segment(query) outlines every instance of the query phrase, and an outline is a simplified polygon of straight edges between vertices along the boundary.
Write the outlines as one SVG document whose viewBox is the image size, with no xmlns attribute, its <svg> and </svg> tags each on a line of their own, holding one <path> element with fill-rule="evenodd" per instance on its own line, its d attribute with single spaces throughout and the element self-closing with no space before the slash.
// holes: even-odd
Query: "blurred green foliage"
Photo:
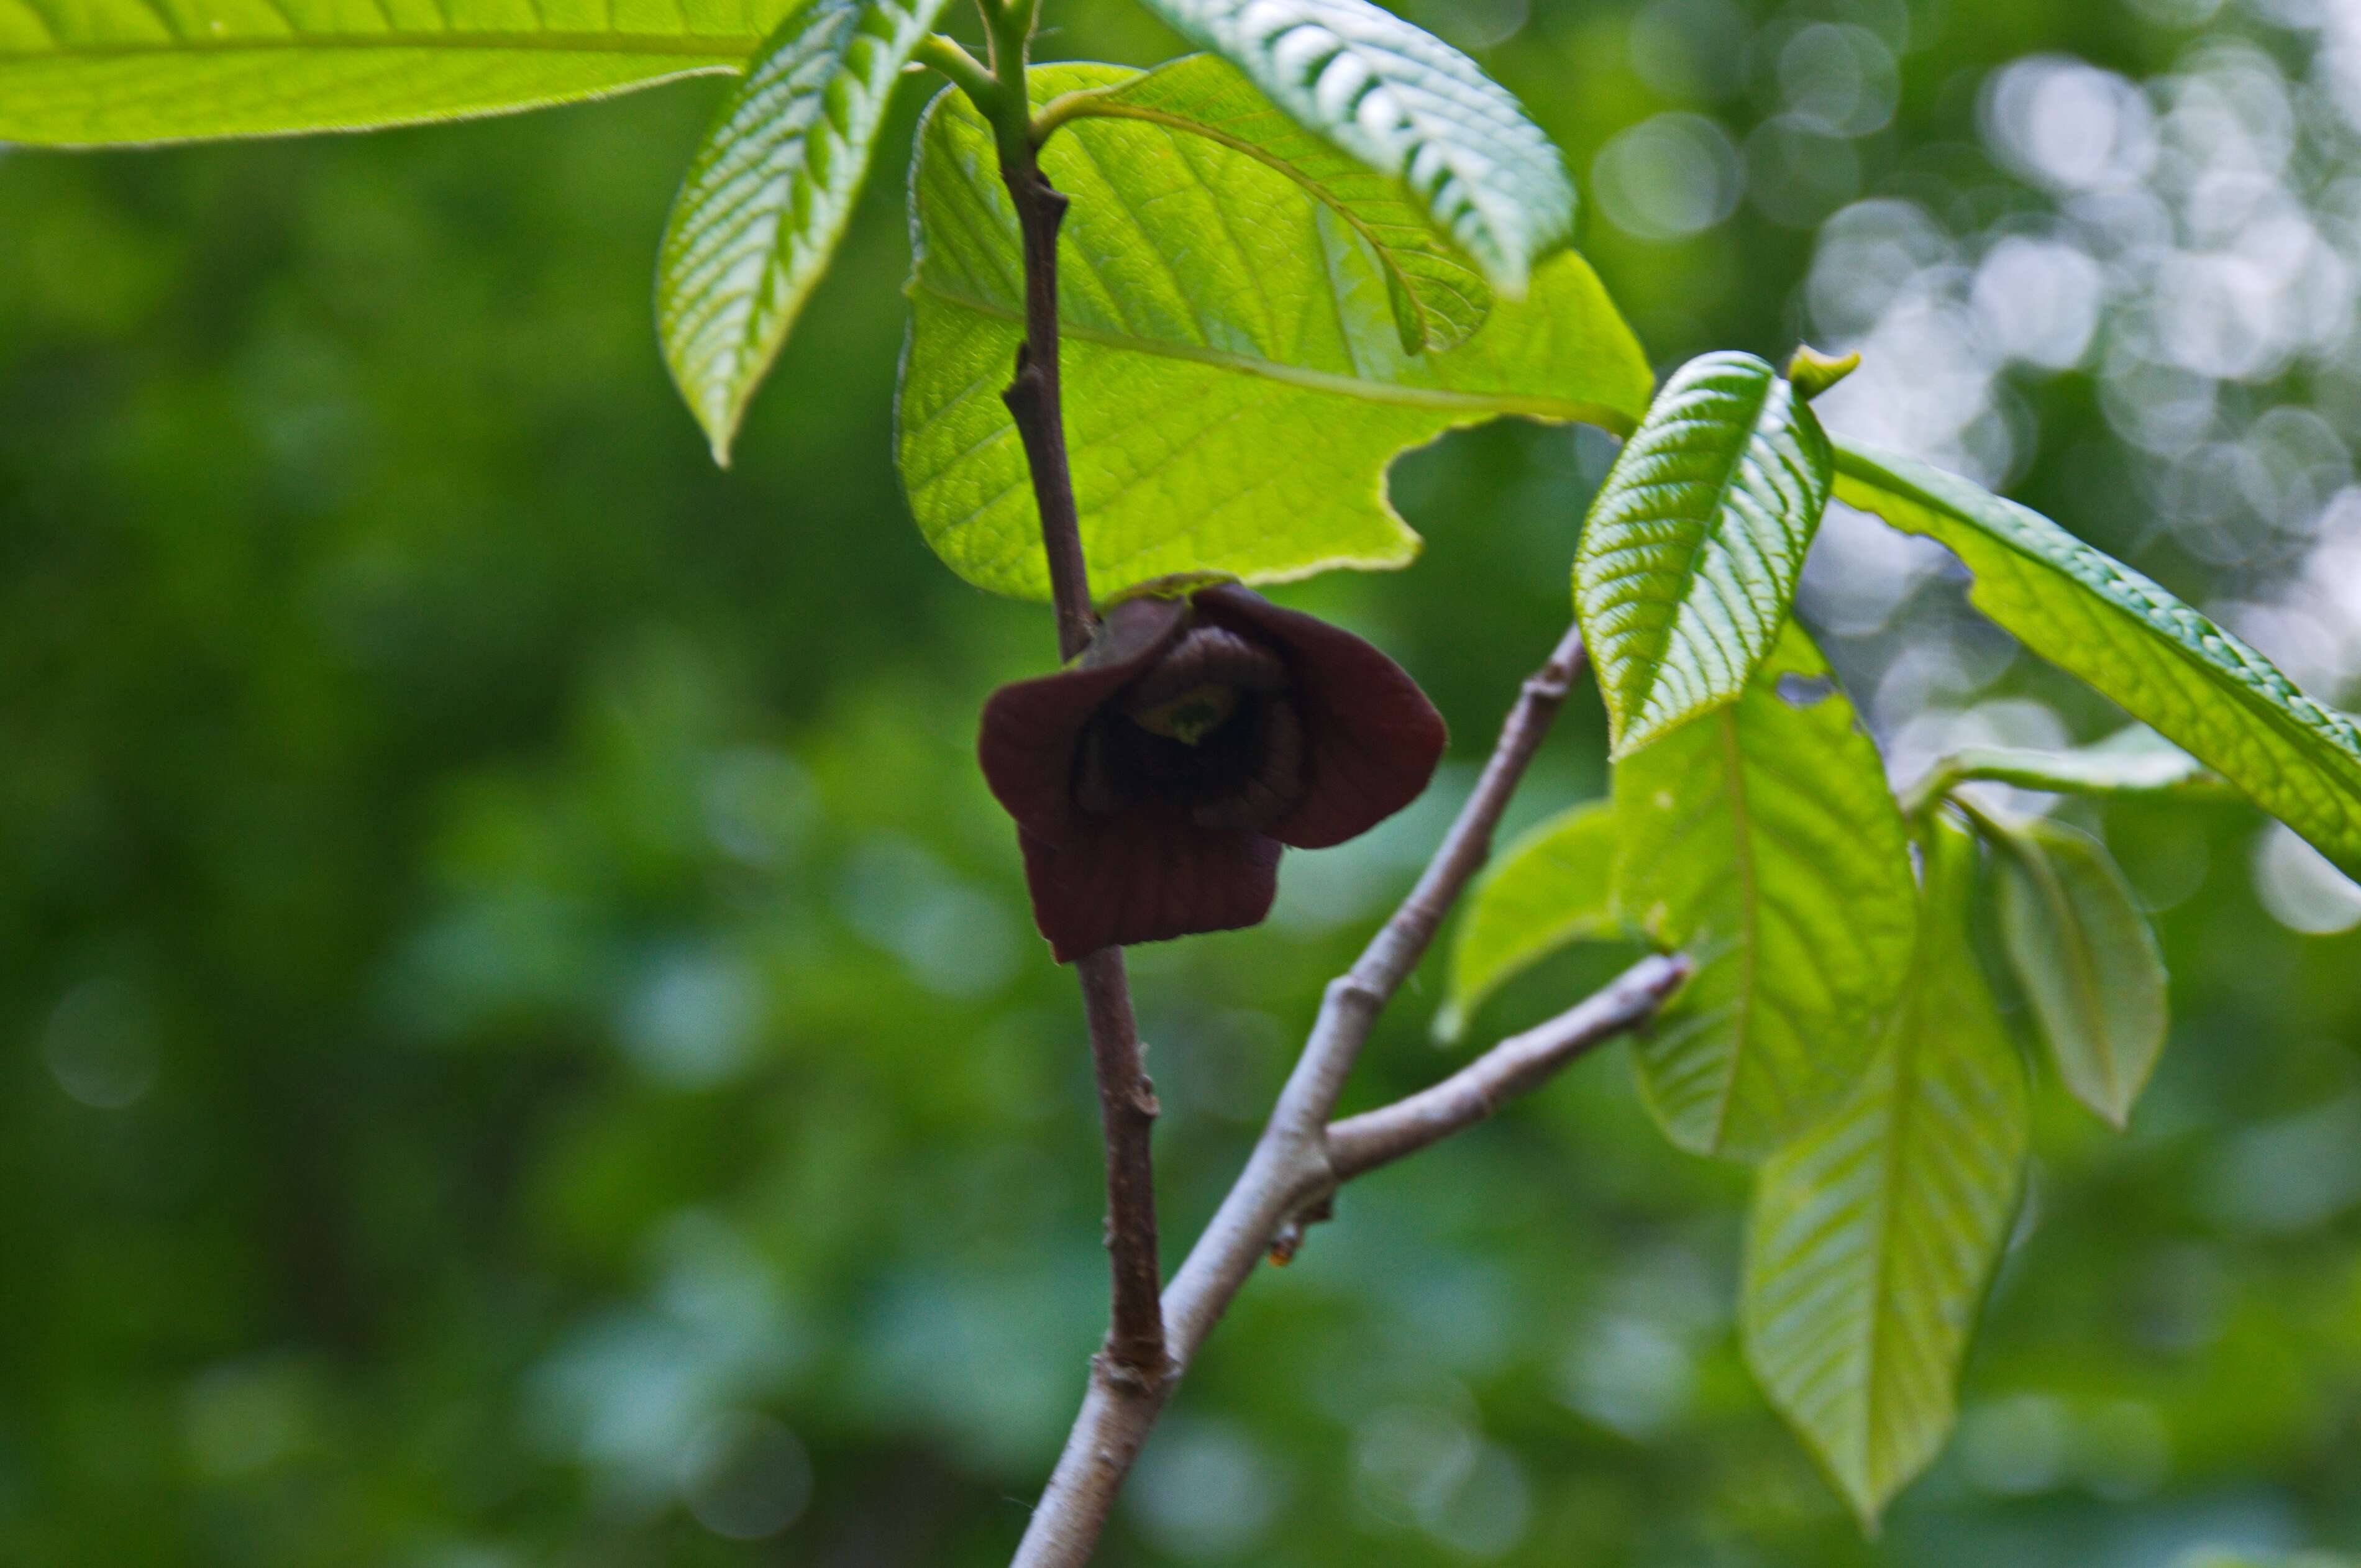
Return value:
<svg viewBox="0 0 2361 1568">
<path fill-rule="evenodd" d="M 899 189 L 881 181 L 722 475 L 664 378 L 646 303 L 660 223 L 717 83 L 542 115 L 361 138 L 0 160 L 0 1008 L 12 1046 L 0 1110 L 0 1561 L 16 1565 L 955 1567 L 1004 1561 L 1062 1431 L 1104 1314 L 1094 1122 L 1075 998 L 1028 930 L 1012 840 L 969 762 L 983 694 L 1050 658 L 1046 617 L 961 587 L 924 550 L 894 480 L 889 412 L 907 260 Z M 1290 1268 L 1256 1279 L 1151 1446 L 1105 1562 L 1767 1568 L 2048 1563 L 2163 1568 L 2361 1548 L 2361 936 L 2298 937 L 2342 906 L 2239 807 L 2126 802 L 2090 815 L 2160 916 L 2177 1022 L 2127 1138 L 2042 1085 L 2033 1193 L 1971 1363 L 1960 1437 L 1868 1544 L 1742 1372 L 1731 1326 L 1742 1175 L 1669 1150 L 1609 1054 L 1484 1130 L 1355 1188 Z M 1584 244 L 1662 365 L 1712 345 L 1774 354 L 1851 319 L 1813 286 L 1815 258 L 1905 200 L 1949 241 L 1905 262 L 1971 271 L 2053 207 L 2079 143 L 2012 143 L 1994 82 L 2051 51 L 2142 81 L 2246 49 L 2279 64 L 2292 151 L 2274 172 L 2332 240 L 2356 189 L 2333 154 L 2350 21 L 2297 0 L 2004 0 L 2000 3 L 1424 0 L 1401 9 L 1472 44 L 1568 148 L 1588 195 Z M 1430 545 L 1411 569 L 1289 591 L 1387 645 L 1426 683 L 1460 737 L 1434 798 L 1354 847 L 1290 859 L 1272 926 L 1137 955 L 1158 1086 L 1168 1235 L 1191 1235 L 1235 1170 L 1324 981 L 1410 877 L 1516 687 L 1564 626 L 1575 522 L 1612 452 L 1597 434 L 1504 424 L 1453 436 L 1396 466 L 1396 497 Z M 2295 606 L 2334 509 L 2180 510 L 2135 476 L 2180 467 L 2104 344 L 2041 369 L 2036 340 L 1978 383 L 1997 423 L 1953 433 L 2026 498 L 2202 602 Z M 1892 755 L 1917 757 L 1938 711 L 2088 739 L 2113 720 L 1975 627 L 1942 574 L 1908 579 L 1899 616 L 1860 614 L 1849 567 L 1805 598 Z M 2268 485 L 2328 471 L 2361 430 L 2343 345 L 2175 372 L 2213 399 L 2188 452 L 2235 447 Z M 1789 147 L 1794 42 L 1814 21 L 1893 40 L 1888 117 Z M 1174 40 L 1118 0 L 1053 0 L 1054 54 L 1150 62 Z M 1526 791 L 1518 826 L 1603 789 L 1603 719 L 1585 698 Z M 1433 977 L 1387 1020 L 1354 1093 L 1361 1103 L 1431 1079 Z M 1613 961 L 1589 954 L 1522 976 L 1472 1021 L 1476 1042 L 1550 1011 Z M 1704 159 L 1704 183 L 1626 187 L 1670 149 Z M 1740 149 L 1743 198 L 1711 184 L 1717 146 Z"/>
</svg>

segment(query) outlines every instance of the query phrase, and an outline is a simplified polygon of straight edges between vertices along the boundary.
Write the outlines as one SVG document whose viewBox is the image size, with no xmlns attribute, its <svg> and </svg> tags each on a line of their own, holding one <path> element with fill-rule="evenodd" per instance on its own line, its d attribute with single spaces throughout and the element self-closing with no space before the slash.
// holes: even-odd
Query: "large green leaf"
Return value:
<svg viewBox="0 0 2361 1568">
<path fill-rule="evenodd" d="M 1977 812 L 1997 850 L 2000 924 L 2005 946 L 2033 1015 L 2068 1088 L 2079 1100 L 2119 1128 L 2124 1127 L 2161 1053 L 2169 1028 L 2168 976 L 2157 941 L 2133 892 L 2103 846 L 2078 829 L 2046 818 L 2007 822 Z"/>
<path fill-rule="evenodd" d="M 2147 578 L 2076 539 L 2042 515 L 1915 460 L 1847 443 L 1837 444 L 1837 497 L 1907 532 L 1933 537 L 1958 554 L 1974 576 L 1971 602 L 2040 655 L 2088 683 L 2194 756 L 2307 839 L 2348 874 L 2361 875 L 2361 735 L 2351 719 L 2308 698 L 2263 657 Z"/>
<path fill-rule="evenodd" d="M 1916 897 L 1903 819 L 1888 791 L 1879 758 L 1807 638 L 1791 622 L 1737 703 L 1700 717 L 1624 759 L 1615 770 L 1614 797 L 1620 839 L 1617 877 L 1621 909 L 1663 944 L 1691 948 L 1701 959 L 1696 977 L 1636 1048 L 1642 1092 L 1675 1143 L 1694 1152 L 1748 1157 L 1769 1152 L 1832 1101 L 1855 1076 L 1908 962 Z"/>
<path fill-rule="evenodd" d="M 1510 95 L 1458 50 L 1366 0 L 1144 0 L 1147 5 L 1184 35 L 1237 64 L 1286 113 L 1378 170 L 1405 182 L 1433 217 L 1508 292 L 1521 293 L 1535 260 L 1571 236 L 1576 196 L 1558 151 Z"/>
<path fill-rule="evenodd" d="M 1613 878 L 1617 835 L 1614 812 L 1607 802 L 1593 801 L 1572 807 L 1527 831 L 1497 860 L 1470 894 L 1451 953 L 1448 1001 L 1435 1017 L 1435 1034 L 1445 1042 L 1458 1038 L 1467 1019 L 1496 989 L 1552 953 L 1582 939 L 1618 933 L 1621 927 Z"/>
<path fill-rule="evenodd" d="M 1039 119 L 1045 132 L 1077 118 L 1127 118 L 1202 136 L 1286 175 L 1335 212 L 1366 241 L 1380 264 L 1404 349 L 1410 353 L 1456 346 L 1480 325 L 1491 303 L 1490 291 L 1478 272 L 1429 226 L 1424 214 L 1392 181 L 1299 127 L 1232 66 L 1214 55 L 1191 56 L 1111 86 L 1069 93 L 1046 106 Z"/>
<path fill-rule="evenodd" d="M 745 409 L 840 242 L 866 175 L 888 98 L 906 65 L 950 0 L 818 0 L 782 27 L 724 102 L 698 148 L 671 214 L 659 255 L 656 302 L 658 329 L 669 368 L 723 464 Z"/>
<path fill-rule="evenodd" d="M 1748 1359 L 1773 1401 L 1796 1428 L 1862 1519 L 1872 1527 L 1885 1502 L 1937 1453 L 1956 1419 L 1956 1382 L 1975 1317 L 2008 1233 L 2028 1145 L 2030 1113 L 2023 1069 L 1973 951 L 1970 928 L 1976 849 L 1961 829 L 1938 823 L 1928 849 L 1925 892 L 1909 979 L 1883 1041 L 1843 1104 L 1764 1164 L 1750 1219 L 1741 1300 L 1741 1330 Z"/>
<path fill-rule="evenodd" d="M 1453 428 L 1509 413 L 1631 428 L 1653 382 L 1640 348 L 1586 263 L 1568 253 L 1541 269 L 1526 302 L 1496 304 L 1480 331 L 1450 353 L 1405 354 L 1381 262 L 1356 227 L 1293 178 L 1196 134 L 1138 120 L 1080 119 L 1044 145 L 1043 168 L 1073 202 L 1062 232 L 1060 289 L 1068 443 L 1093 584 L 1104 593 L 1166 574 L 1220 570 L 1253 582 L 1298 577 L 1332 566 L 1396 567 L 1414 557 L 1420 541 L 1386 502 L 1385 473 L 1393 455 Z M 1046 598 L 1049 586 L 1021 446 L 1000 398 L 1023 333 L 1016 225 L 985 126 L 962 98 L 938 97 L 921 131 L 916 172 L 914 317 L 900 399 L 900 466 L 914 512 L 929 544 L 961 576 L 991 591 Z M 1035 71 L 1036 90 L 1047 95 L 1118 83 L 1134 74 L 1111 66 L 1059 66 Z"/>
<path fill-rule="evenodd" d="M 0 141 L 84 146 L 361 128 L 502 112 L 579 100 L 697 72 L 739 69 L 798 0 L 0 0 Z"/>
<path fill-rule="evenodd" d="M 1829 499 L 1831 460 L 1828 440 L 1806 403 L 1773 367 L 1750 354 L 1715 353 L 1692 360 L 1667 380 L 1596 497 L 1582 532 L 1574 573 L 1576 606 L 1605 698 L 1617 753 L 1636 749 L 1699 713 L 1735 700 L 1785 620 L 1810 543 Z"/>
</svg>

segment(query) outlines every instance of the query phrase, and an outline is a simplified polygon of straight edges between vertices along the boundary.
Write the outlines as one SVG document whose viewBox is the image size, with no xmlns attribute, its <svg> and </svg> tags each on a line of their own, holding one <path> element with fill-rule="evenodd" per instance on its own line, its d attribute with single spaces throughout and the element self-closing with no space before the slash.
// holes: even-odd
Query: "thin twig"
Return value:
<svg viewBox="0 0 2361 1568">
<path fill-rule="evenodd" d="M 1387 1106 L 1334 1123 L 1328 1130 L 1329 1163 L 1339 1184 L 1422 1150 L 1493 1115 L 1505 1102 L 1528 1093 L 1588 1051 L 1648 1019 L 1688 978 L 1695 965 L 1686 954 L 1646 958 L 1581 1003 L 1541 1025 L 1503 1041 L 1446 1080 Z"/>
<path fill-rule="evenodd" d="M 1526 682 L 1479 780 L 1414 888 L 1346 974 L 1331 983 L 1302 1053 L 1242 1173 L 1163 1297 L 1171 1375 L 1152 1390 L 1126 1385 L 1097 1368 L 1061 1456 L 1014 1560 L 1013 1568 L 1080 1568 L 1088 1563 L 1126 1477 L 1179 1377 L 1259 1261 L 1279 1239 L 1321 1211 L 1345 1176 L 1331 1152 L 1329 1123 L 1347 1077 L 1378 1014 L 1426 951 L 1452 905 L 1488 857 L 1499 819 L 1584 664 L 1579 636 L 1570 630 L 1545 664 Z M 1599 1038 L 1643 1022 L 1685 970 L 1682 960 L 1654 959 L 1559 1021 L 1569 1033 L 1546 1042 L 1561 1048 L 1545 1066 L 1527 1058 L 1543 1054 L 1530 1036 L 1497 1062 L 1494 1052 L 1441 1087 L 1473 1091 L 1466 1103 L 1488 1106 L 1533 1086 Z M 1423 1126 L 1439 1124 L 1422 1095 L 1403 1117 Z"/>
<path fill-rule="evenodd" d="M 1023 244 L 1027 310 L 1026 336 L 1004 399 L 1026 449 L 1051 581 L 1061 658 L 1071 659 L 1087 647 L 1096 625 L 1066 450 L 1060 368 L 1057 240 L 1068 203 L 1040 171 L 1030 133 L 1024 58 L 1032 14 L 1029 3 L 994 12 L 994 64 L 1000 93 L 994 104 L 1003 176 L 1016 211 Z M 1105 1150 L 1112 1310 L 1099 1374 L 1115 1386 L 1137 1390 L 1160 1388 L 1168 1374 L 1152 1160 L 1152 1128 L 1159 1109 L 1143 1065 L 1123 954 L 1111 947 L 1084 955 L 1075 964 L 1089 1022 Z"/>
</svg>

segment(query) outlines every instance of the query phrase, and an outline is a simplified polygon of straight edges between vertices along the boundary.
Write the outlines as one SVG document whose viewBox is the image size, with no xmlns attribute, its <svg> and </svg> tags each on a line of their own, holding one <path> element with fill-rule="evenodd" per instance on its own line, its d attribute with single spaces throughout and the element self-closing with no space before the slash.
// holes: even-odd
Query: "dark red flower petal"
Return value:
<svg viewBox="0 0 2361 1568">
<path fill-rule="evenodd" d="M 1104 948 L 1254 926 L 1265 917 L 1273 901 L 1281 845 L 1264 835 L 1245 830 L 1202 828 L 1169 806 L 1153 803 L 1111 817 L 1082 817 L 1083 830 L 1053 845 L 1021 828 L 1019 835 L 1037 923 L 1060 964 Z"/>
<path fill-rule="evenodd" d="M 1405 806 L 1426 788 L 1448 740 L 1444 719 L 1408 674 L 1369 642 L 1314 617 L 1279 607 L 1243 587 L 1226 585 L 1198 592 L 1192 599 L 1201 623 L 1228 627 L 1279 649 L 1288 662 L 1291 682 L 1287 696 L 1302 722 L 1303 794 L 1291 808 L 1262 829 L 1284 844 L 1308 849 L 1327 847 L 1354 838 Z"/>
<path fill-rule="evenodd" d="M 1054 674 L 1012 684 L 994 692 L 984 706 L 978 748 L 981 767 L 993 794 L 1024 830 L 1050 843 L 1064 843 L 1093 820 L 1075 799 L 1077 749 L 1093 714 L 1169 651 L 1191 622 L 1186 601 L 1148 598 L 1127 601 L 1111 610 L 1093 644 L 1074 663 Z"/>
</svg>

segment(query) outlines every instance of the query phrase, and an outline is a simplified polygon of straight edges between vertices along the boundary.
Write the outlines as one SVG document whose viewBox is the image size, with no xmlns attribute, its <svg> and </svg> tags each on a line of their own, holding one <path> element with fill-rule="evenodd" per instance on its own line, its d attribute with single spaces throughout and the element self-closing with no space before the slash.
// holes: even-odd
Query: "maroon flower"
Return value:
<svg viewBox="0 0 2361 1568">
<path fill-rule="evenodd" d="M 1179 598 L 1137 597 L 1114 607 L 1090 647 L 1064 671 L 1002 687 L 985 705 L 979 751 L 992 791 L 1016 821 L 1038 924 L 1061 963 L 1099 948 L 1255 925 L 1268 913 L 1281 847 L 1323 848 L 1356 836 L 1411 802 L 1426 786 L 1446 740 L 1443 720 L 1407 673 L 1366 641 L 1311 616 L 1283 609 L 1238 586 L 1215 586 Z"/>
</svg>

